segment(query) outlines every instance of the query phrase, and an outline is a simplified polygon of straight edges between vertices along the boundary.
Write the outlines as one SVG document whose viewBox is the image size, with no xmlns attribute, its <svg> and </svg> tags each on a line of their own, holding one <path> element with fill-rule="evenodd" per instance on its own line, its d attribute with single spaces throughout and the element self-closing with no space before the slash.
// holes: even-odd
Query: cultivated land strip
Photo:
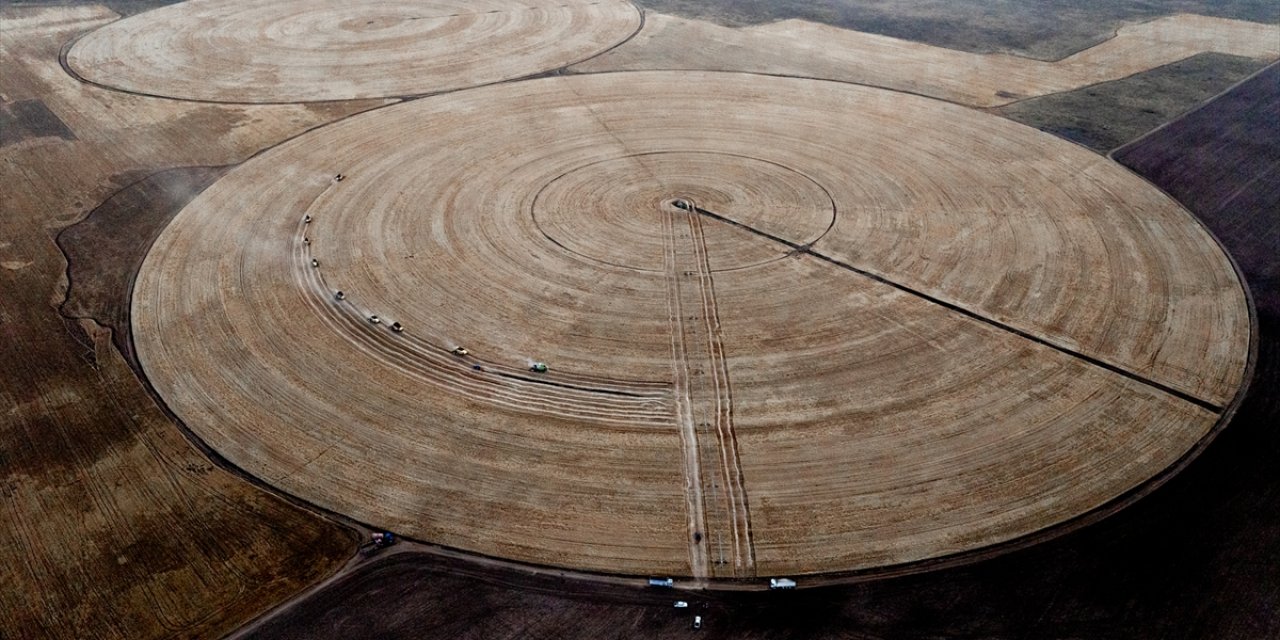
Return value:
<svg viewBox="0 0 1280 640">
<path fill-rule="evenodd" d="M 664 263 L 666 268 L 668 304 L 671 326 L 673 389 L 677 409 L 676 416 L 680 430 L 685 476 L 686 505 L 689 521 L 690 567 L 692 577 L 703 579 L 711 575 L 708 563 L 710 536 L 704 489 L 705 485 L 698 425 L 692 398 L 691 365 L 687 332 L 684 327 L 687 315 L 681 293 L 681 271 L 678 254 L 676 223 L 673 215 L 662 215 L 663 237 L 667 239 Z"/>
<path fill-rule="evenodd" d="M 183 436 L 112 344 L 113 331 L 88 319 L 70 320 L 57 315 L 68 283 L 66 261 L 52 238 L 59 230 L 81 219 L 99 202 L 140 177 L 173 166 L 234 164 L 263 148 L 332 119 L 369 108 L 372 104 L 210 108 L 87 89 L 63 72 L 57 60 L 62 44 L 117 17 L 100 6 L 19 8 L 1 7 L 0 100 L 45 105 L 36 112 L 62 123 L 63 136 L 27 135 L 0 146 L 0 175 L 7 189 L 0 199 L 0 311 L 6 330 L 4 365 L 0 371 L 0 535 L 0 562 L 5 568 L 0 597 L 0 636 L 11 638 L 104 638 L 217 637 L 341 565 L 355 546 L 351 531 L 255 486 L 214 463 Z M 99 250 L 108 257 L 122 248 L 105 240 Z"/>
<path fill-rule="evenodd" d="M 700 217 L 685 215 L 694 254 L 692 277 L 696 278 L 701 305 L 699 309 L 706 341 L 706 373 L 710 374 L 710 384 L 704 379 L 703 389 L 710 387 L 714 400 L 711 420 L 715 430 L 721 478 L 721 484 L 731 524 L 733 577 L 750 577 L 754 571 L 754 552 L 751 542 L 749 510 L 733 422 L 733 400 L 728 365 L 726 360 L 719 314 L 716 307 L 714 283 L 702 223 Z M 729 564 L 722 556 L 721 565 Z"/>
<path fill-rule="evenodd" d="M 706 69 L 752 72 L 837 80 L 877 86 L 980 107 L 995 107 L 1031 97 L 1061 92 L 1128 76 L 1209 51 L 1268 61 L 1280 58 L 1280 25 L 1180 14 L 1121 28 L 1111 39 L 1058 61 L 1048 62 L 1004 54 L 975 54 L 800 20 L 786 20 L 745 28 L 733 28 L 651 12 L 637 37 L 603 55 L 572 67 L 579 72 L 663 69 Z"/>
</svg>

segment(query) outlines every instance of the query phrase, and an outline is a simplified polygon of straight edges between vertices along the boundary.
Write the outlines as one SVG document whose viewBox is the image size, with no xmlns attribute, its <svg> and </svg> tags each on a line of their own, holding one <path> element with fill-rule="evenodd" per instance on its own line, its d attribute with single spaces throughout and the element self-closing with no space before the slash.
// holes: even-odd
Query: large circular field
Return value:
<svg viewBox="0 0 1280 640">
<path fill-rule="evenodd" d="M 1218 245 L 1177 203 L 1108 159 L 999 117 L 915 96 L 838 83 L 731 73 L 637 72 L 553 77 L 472 89 L 384 108 L 298 137 L 235 168 L 185 208 L 155 244 L 137 280 L 132 311 L 138 355 L 155 389 L 194 432 L 231 462 L 304 500 L 413 537 L 491 556 L 595 571 L 722 578 L 873 570 L 980 550 L 1062 526 L 1148 487 L 1212 433 L 1240 389 L 1249 351 L 1250 320 L 1243 288 Z"/>
</svg>

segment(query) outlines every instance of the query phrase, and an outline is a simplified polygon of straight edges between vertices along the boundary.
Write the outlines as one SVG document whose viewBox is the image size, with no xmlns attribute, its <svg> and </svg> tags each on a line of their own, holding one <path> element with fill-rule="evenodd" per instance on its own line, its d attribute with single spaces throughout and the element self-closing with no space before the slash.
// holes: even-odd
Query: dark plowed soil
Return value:
<svg viewBox="0 0 1280 640">
<path fill-rule="evenodd" d="M 382 558 L 339 580 L 305 602 L 259 628 L 250 638 L 446 638 L 468 639 L 581 637 L 586 638 L 683 637 L 690 632 L 691 610 L 677 611 L 672 605 L 679 596 L 667 590 L 632 591 L 546 577 L 533 577 L 415 553 L 406 553 Z M 700 605 L 693 608 L 706 617 L 710 615 Z"/>
<path fill-rule="evenodd" d="M 226 167 L 191 167 L 163 171 L 147 177 L 121 190 L 95 209 L 82 221 L 62 231 L 56 239 L 68 260 L 69 290 L 61 312 L 71 318 L 92 318 L 101 325 L 111 327 L 116 345 L 133 365 L 132 335 L 128 325 L 131 289 L 137 273 L 151 245 L 171 219 L 193 197 L 226 172 Z"/>
<path fill-rule="evenodd" d="M 1273 0 L 1167 0 L 1159 3 L 1140 0 L 1023 0 L 994 2 L 986 0 L 636 0 L 639 5 L 654 11 L 713 21 L 732 26 L 750 25 L 795 18 L 978 53 L 1010 52 L 1046 60 L 1056 60 L 1106 40 L 1118 27 L 1180 12 L 1271 23 L 1280 19 Z"/>
<path fill-rule="evenodd" d="M 1114 154 L 1115 159 L 1148 178 L 1197 213 L 1235 256 L 1252 287 L 1259 315 L 1276 322 L 1280 317 L 1280 257 L 1280 215 L 1276 215 L 1280 196 L 1280 82 L 1280 65 L 1272 65 L 1222 98 Z"/>
<path fill-rule="evenodd" d="M 1189 468 L 1156 492 L 1112 518 L 1049 543 L 969 567 L 863 585 L 786 593 L 728 594 L 704 598 L 685 593 L 609 588 L 487 569 L 415 554 L 386 557 L 343 579 L 259 629 L 258 638 L 630 638 L 659 637 L 754 638 L 1121 638 L 1251 639 L 1280 637 L 1280 474 L 1275 473 L 1280 434 L 1280 283 L 1275 276 L 1280 248 L 1279 128 L 1273 115 L 1280 109 L 1280 67 L 1273 67 L 1203 109 L 1123 150 L 1117 157 L 1180 198 L 1215 231 L 1240 262 L 1258 302 L 1262 344 L 1254 384 L 1231 426 Z M 688 627 L 693 614 L 704 615 L 705 629 L 696 633 Z M 679 597 L 695 607 L 680 613 L 670 606 Z"/>
<path fill-rule="evenodd" d="M 87 207 L 167 166 L 232 162 L 324 120 L 323 112 L 223 107 L 192 108 L 77 87 L 58 67 L 58 51 L 93 12 L 8 12 L 0 21 L 0 104 L 0 139 L 0 390 L 0 638 L 217 638 L 338 569 L 354 551 L 356 532 L 259 489 L 215 465 L 170 422 L 111 342 L 114 330 L 90 319 L 71 319 L 60 313 L 67 285 L 76 288 L 76 310 L 117 322 L 130 271 L 165 214 L 151 217 L 135 191 L 72 232 L 71 252 L 105 270 L 101 279 L 84 277 L 54 242 L 59 229 L 82 219 Z M 181 180 L 153 190 L 156 201 L 179 198 Z"/>
<path fill-rule="evenodd" d="M 40 100 L 32 99 L 0 104 L 0 148 L 21 141 L 49 136 L 57 137 L 67 140 L 75 140 L 74 133 Z"/>
<path fill-rule="evenodd" d="M 1260 69 L 1264 64 L 1253 59 L 1214 53 L 1206 53 L 1116 81 L 1103 83 L 1075 90 L 1021 101 L 992 111 L 1001 115 L 1059 136 L 1101 152 L 1108 151 L 1134 139 L 1222 92 Z"/>
<path fill-rule="evenodd" d="M 104 0 L 101 4 L 105 5 L 122 16 L 128 16 L 159 7 L 178 3 L 183 0 Z M 84 0 L 5 0 L 0 2 L 0 6 L 8 5 L 19 6 L 73 6 L 85 4 Z"/>
</svg>

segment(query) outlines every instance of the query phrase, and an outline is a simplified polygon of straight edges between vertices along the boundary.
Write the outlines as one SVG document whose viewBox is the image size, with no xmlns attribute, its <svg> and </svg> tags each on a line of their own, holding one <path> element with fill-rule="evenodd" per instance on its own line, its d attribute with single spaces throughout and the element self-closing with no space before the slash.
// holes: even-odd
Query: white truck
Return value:
<svg viewBox="0 0 1280 640">
<path fill-rule="evenodd" d="M 796 584 L 795 580 L 787 578 L 775 578 L 770 580 L 770 589 L 780 590 L 781 589 L 796 589 Z"/>
</svg>

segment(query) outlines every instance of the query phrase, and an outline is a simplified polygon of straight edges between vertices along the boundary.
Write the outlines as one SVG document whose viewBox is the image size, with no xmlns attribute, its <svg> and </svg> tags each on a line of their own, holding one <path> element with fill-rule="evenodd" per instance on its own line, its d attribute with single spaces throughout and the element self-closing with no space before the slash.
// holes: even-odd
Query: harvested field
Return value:
<svg viewBox="0 0 1280 640">
<path fill-rule="evenodd" d="M 642 581 L 511 563 L 458 549 L 596 571 L 694 576 L 679 586 L 725 588 L 705 599 L 710 634 L 728 637 L 1271 637 L 1277 635 L 1276 397 L 1275 308 L 1275 74 L 1255 79 L 1170 137 L 1153 136 L 1121 153 L 1209 216 L 1253 282 L 1262 342 L 1255 390 L 1240 403 L 1251 328 L 1235 275 L 1212 241 L 1177 205 L 1107 160 L 993 116 L 888 91 L 750 74 L 650 72 L 649 67 L 741 69 L 869 83 L 973 105 L 999 105 L 1208 53 L 1249 67 L 1280 56 L 1277 26 L 1181 15 L 1137 25 L 1130 2 L 1078 7 L 1080 21 L 1049 34 L 1017 16 L 1031 0 L 934 24 L 902 3 L 877 3 L 878 31 L 931 43 L 974 37 L 967 53 L 792 21 L 735 31 L 638 10 L 623 2 L 493 2 L 494 14 L 430 12 L 393 0 L 353 3 L 259 3 L 230 31 L 182 23 L 215 3 L 197 0 L 111 24 L 171 0 L 0 0 L 0 288 L 6 369 L 0 375 L 0 562 L 11 568 L 0 590 L 0 637 L 217 637 L 281 602 L 289 608 L 255 632 L 278 636 L 624 637 L 693 634 L 667 593 L 619 586 Z M 240 357 L 219 374 L 245 372 L 231 403 L 196 398 L 226 416 L 271 410 L 265 433 L 233 421 L 204 430 L 259 476 L 253 480 L 175 422 L 132 358 L 130 288 L 145 251 L 178 209 L 205 187 L 171 232 L 202 228 L 226 250 L 193 253 L 236 285 L 161 318 L 139 314 L 172 352 L 160 384 L 195 389 L 178 349 L 206 358 L 191 329 L 224 322 L 211 350 Z M 351 558 L 354 531 L 312 511 L 333 497 L 341 511 L 457 548 L 407 543 L 372 564 Z M 951 565 L 1010 551 L 986 563 L 849 587 L 752 594 L 769 574 L 801 572 L 808 587 Z M 312 130 L 394 100 L 315 102 L 330 97 L 422 95 L 484 85 Z M 316 187 L 310 223 L 281 218 Z M 369 73 L 425 51 L 439 63 Z M 1220 18 L 1248 18 L 1250 0 L 1217 6 Z M 269 301 L 267 317 L 225 310 L 245 301 Z M 77 41 L 101 58 L 75 76 Z M 191 263 L 162 276 L 199 281 Z M 1092 523 L 1168 482 L 1114 519 Z M 321 590 L 298 603 L 287 600 L 309 584 Z M 352 48 L 340 61 L 316 48 Z M 352 285 L 335 301 L 331 278 Z M 1084 131 L 1113 116 L 1082 117 Z"/>
<path fill-rule="evenodd" d="M 255 638 L 295 637 L 322 640 L 349 638 L 353 629 L 381 638 L 480 637 L 632 638 L 688 634 L 688 619 L 669 607 L 675 597 L 709 605 L 703 636 L 730 638 L 1034 638 L 1163 639 L 1201 640 L 1270 638 L 1280 635 L 1274 604 L 1279 597 L 1280 482 L 1273 470 L 1280 449 L 1280 399 L 1273 391 L 1280 383 L 1280 286 L 1264 274 L 1274 267 L 1274 226 L 1280 223 L 1280 195 L 1266 183 L 1268 150 L 1280 145 L 1280 130 L 1270 126 L 1270 105 L 1280 98 L 1275 75 L 1253 79 L 1202 110 L 1126 149 L 1124 158 L 1147 154 L 1170 166 L 1197 161 L 1205 147 L 1236 164 L 1232 173 L 1205 172 L 1206 183 L 1193 183 L 1190 172 L 1161 186 L 1195 193 L 1231 179 L 1239 199 L 1258 204 L 1246 218 L 1229 208 L 1195 211 L 1240 261 L 1245 274 L 1263 274 L 1251 287 L 1258 304 L 1262 344 L 1253 391 L 1241 405 L 1230 427 L 1188 469 L 1139 503 L 1102 522 L 1056 540 L 976 565 L 866 584 L 785 594 L 674 594 L 649 591 L 628 592 L 466 566 L 429 556 L 405 554 L 369 566 L 261 628 Z M 1190 137 L 1197 145 L 1180 146 Z"/>
<path fill-rule="evenodd" d="M 548 71 L 591 57 L 627 39 L 639 29 L 642 19 L 638 10 L 626 0 L 453 0 L 428 3 L 400 0 L 354 3 L 347 0 L 275 0 L 265 3 L 254 0 L 191 0 L 118 21 L 77 41 L 67 55 L 67 64 L 76 74 L 92 82 L 135 93 L 219 102 L 297 102 L 419 95 L 491 83 Z"/>
<path fill-rule="evenodd" d="M 221 635 L 336 568 L 353 552 L 353 532 L 283 500 L 216 466 L 183 437 L 112 344 L 113 331 L 87 317 L 64 319 L 59 313 L 69 286 L 86 306 L 68 305 L 69 315 L 91 314 L 115 321 L 127 294 L 128 259 L 140 260 L 139 238 L 87 224 L 72 234 L 77 255 L 104 272 L 95 280 L 68 282 L 68 266 L 54 239 L 59 230 L 82 219 L 100 201 L 162 167 L 197 164 L 222 165 L 241 161 L 256 150 L 342 114 L 368 108 L 369 104 L 228 108 L 174 103 L 85 88 L 62 71 L 57 60 L 61 46 L 71 38 L 115 18 L 98 6 L 2 10 L 0 93 L 7 115 L 14 118 L 0 150 L 0 282 L 4 365 L 0 374 L 0 564 L 6 568 L 0 594 L 0 638 L 112 638 L 205 637 Z M 110 216 L 112 226 L 130 221 L 123 208 Z"/>
<path fill-rule="evenodd" d="M 581 72 L 653 69 L 709 69 L 831 79 L 894 89 L 981 107 L 998 106 L 1030 97 L 1066 91 L 1127 76 L 1206 52 L 1216 52 L 1270 62 L 1280 56 L 1280 26 L 1188 15 L 1176 15 L 1121 28 L 1115 37 L 1058 61 L 1046 62 L 1009 55 L 967 53 L 879 35 L 849 31 L 807 21 L 791 20 L 738 29 L 651 13 L 638 36 L 604 54 L 572 68 Z"/>
<path fill-rule="evenodd" d="M 458 93 L 380 110 L 289 142 L 231 172 L 182 211 L 147 258 L 134 299 L 134 332 L 144 369 L 166 401 L 205 441 L 247 471 L 327 508 L 422 539 L 489 555 L 598 571 L 724 577 L 867 570 L 960 553 L 1012 540 L 1098 509 L 1172 465 L 1210 432 L 1240 387 L 1249 349 L 1249 317 L 1242 290 L 1225 256 L 1179 206 L 1106 160 L 1028 128 L 927 99 L 840 84 L 739 74 L 652 72 L 552 78 Z M 533 377 L 523 369 L 544 358 L 554 371 Z M 680 103 L 684 85 L 702 88 L 700 101 Z M 436 149 L 473 149 L 473 163 Z"/>
</svg>

